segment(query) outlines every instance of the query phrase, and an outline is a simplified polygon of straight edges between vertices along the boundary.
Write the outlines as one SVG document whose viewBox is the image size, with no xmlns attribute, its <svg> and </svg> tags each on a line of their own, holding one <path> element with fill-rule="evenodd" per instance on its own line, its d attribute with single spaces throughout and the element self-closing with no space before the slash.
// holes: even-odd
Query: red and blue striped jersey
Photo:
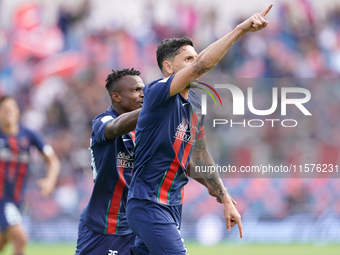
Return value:
<svg viewBox="0 0 340 255">
<path fill-rule="evenodd" d="M 136 131 L 135 166 L 133 172 L 133 176 L 129 192 L 128 199 L 134 198 L 150 200 L 154 202 L 170 205 L 178 205 L 182 203 L 184 192 L 183 186 L 188 182 L 186 168 L 190 160 L 191 152 L 196 140 L 204 136 L 204 130 L 203 119 L 201 113 L 201 103 L 200 99 L 195 92 L 190 89 L 188 99 L 183 98 L 179 93 L 169 98 L 169 91 L 170 85 L 174 76 L 170 76 L 169 78 L 158 80 L 151 83 L 144 87 L 144 103 L 138 119 Z"/>
<path fill-rule="evenodd" d="M 22 126 L 19 126 L 19 132 L 15 135 L 5 135 L 0 129 L 0 199 L 4 199 L 12 201 L 18 205 L 20 204 L 26 182 L 29 162 L 29 152 L 31 147 L 35 146 L 39 151 L 44 152 L 45 144 L 41 136 L 34 132 Z"/>
<path fill-rule="evenodd" d="M 84 222 L 89 228 L 98 233 L 125 235 L 133 232 L 128 226 L 126 218 L 126 204 L 129 185 L 131 181 L 131 177 L 134 160 L 134 132 L 129 133 L 115 138 L 113 140 L 107 141 L 105 137 L 105 129 L 107 124 L 119 116 L 111 107 L 106 111 L 98 115 L 92 122 L 92 129 L 90 147 L 92 161 L 91 165 L 94 179 L 94 187 L 89 201 L 82 212 L 80 220 Z"/>
</svg>

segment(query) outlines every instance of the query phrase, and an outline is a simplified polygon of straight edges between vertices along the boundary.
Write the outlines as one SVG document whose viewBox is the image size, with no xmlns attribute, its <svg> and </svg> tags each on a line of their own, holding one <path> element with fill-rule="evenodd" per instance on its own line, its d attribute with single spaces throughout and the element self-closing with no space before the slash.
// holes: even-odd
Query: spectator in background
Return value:
<svg viewBox="0 0 340 255">
<path fill-rule="evenodd" d="M 60 169 L 59 160 L 55 154 L 51 146 L 45 144 L 41 136 L 19 124 L 19 108 L 15 99 L 9 96 L 5 96 L 0 99 L 0 251 L 8 241 L 14 245 L 14 255 L 23 255 L 25 246 L 28 240 L 27 235 L 22 224 L 22 218 L 19 210 L 21 202 L 28 171 L 29 157 L 30 147 L 35 146 L 41 152 L 48 165 L 48 172 L 46 177 L 38 181 L 42 196 L 47 196 L 51 194 L 55 187 Z"/>
</svg>

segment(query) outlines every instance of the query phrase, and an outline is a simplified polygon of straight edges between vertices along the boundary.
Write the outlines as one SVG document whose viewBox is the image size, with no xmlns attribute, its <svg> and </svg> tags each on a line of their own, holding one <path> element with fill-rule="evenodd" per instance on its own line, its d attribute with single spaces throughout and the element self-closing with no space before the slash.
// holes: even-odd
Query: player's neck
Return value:
<svg viewBox="0 0 340 255">
<path fill-rule="evenodd" d="M 119 115 L 120 115 L 124 113 L 125 113 L 125 111 L 119 107 L 115 106 L 117 105 L 112 105 L 112 109 Z"/>
<path fill-rule="evenodd" d="M 2 132 L 7 135 L 15 135 L 17 134 L 19 130 L 19 126 L 18 124 L 14 125 L 10 125 L 2 124 L 1 127 Z"/>
<path fill-rule="evenodd" d="M 181 94 L 183 98 L 188 99 L 189 93 L 189 89 L 191 88 L 187 87 L 181 91 L 180 94 Z"/>
</svg>

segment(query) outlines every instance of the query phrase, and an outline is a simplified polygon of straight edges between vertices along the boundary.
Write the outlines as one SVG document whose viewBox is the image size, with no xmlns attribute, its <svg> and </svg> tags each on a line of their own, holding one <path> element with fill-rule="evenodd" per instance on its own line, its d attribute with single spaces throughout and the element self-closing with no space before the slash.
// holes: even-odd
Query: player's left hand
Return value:
<svg viewBox="0 0 340 255">
<path fill-rule="evenodd" d="M 247 31 L 253 32 L 258 31 L 264 28 L 268 25 L 269 21 L 265 20 L 265 16 L 268 14 L 271 9 L 273 5 L 274 4 L 270 4 L 263 12 L 259 13 L 256 13 L 253 15 L 251 17 L 240 24 L 237 26 L 239 27 L 245 32 L 249 32 Z"/>
<path fill-rule="evenodd" d="M 230 232 L 231 228 L 235 226 L 237 223 L 239 230 L 241 239 L 243 236 L 243 228 L 241 220 L 241 216 L 237 210 L 234 204 L 227 198 L 224 202 L 224 216 L 226 221 L 227 231 Z"/>
<path fill-rule="evenodd" d="M 55 181 L 52 180 L 48 178 L 42 178 L 44 179 L 39 179 L 37 182 L 38 187 L 40 188 L 40 192 L 43 197 L 47 197 L 48 196 L 52 193 L 54 189 L 56 184 Z"/>
<path fill-rule="evenodd" d="M 210 195 L 216 198 L 216 200 L 218 203 L 222 203 L 222 201 L 220 197 L 219 197 L 214 189 L 209 186 L 207 188 Z M 234 205 L 237 205 L 237 202 L 232 198 L 230 194 L 229 195 L 227 188 L 224 189 L 227 191 L 227 193 L 231 199 Z"/>
</svg>

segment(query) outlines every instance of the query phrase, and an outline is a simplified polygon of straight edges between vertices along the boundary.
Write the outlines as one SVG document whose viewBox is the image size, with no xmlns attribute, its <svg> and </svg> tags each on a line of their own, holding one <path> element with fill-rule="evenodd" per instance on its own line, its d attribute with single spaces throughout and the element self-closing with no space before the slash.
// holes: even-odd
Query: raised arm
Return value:
<svg viewBox="0 0 340 255">
<path fill-rule="evenodd" d="M 206 72 L 212 69 L 219 62 L 229 49 L 236 41 L 240 37 L 244 34 L 249 31 L 258 31 L 266 27 L 268 23 L 264 18 L 267 13 L 269 12 L 273 5 L 272 3 L 269 7 L 261 13 L 257 13 L 255 14 L 245 21 L 237 26 L 235 29 L 220 39 L 210 45 L 204 50 L 199 54 L 192 64 L 184 68 L 176 73 L 172 81 L 169 92 L 170 97 L 182 91 L 186 87 L 190 84 L 190 80 L 197 78 Z"/>
<path fill-rule="evenodd" d="M 230 231 L 231 227 L 235 226 L 235 224 L 238 224 L 241 239 L 243 235 L 243 229 L 240 215 L 235 207 L 232 199 L 224 185 L 218 173 L 216 172 L 212 172 L 206 171 L 208 172 L 200 172 L 200 176 L 204 178 L 208 185 L 212 187 L 217 194 L 219 198 L 222 202 L 224 206 L 224 216 L 226 221 L 227 231 Z M 191 157 L 193 161 L 196 166 L 215 166 L 215 163 L 208 151 L 206 145 L 206 141 L 205 136 L 202 138 L 197 140 L 192 153 Z"/>
<path fill-rule="evenodd" d="M 111 140 L 115 138 L 116 137 L 123 135 L 132 131 L 136 128 L 138 117 L 141 110 L 141 108 L 127 113 L 122 114 L 118 117 L 107 124 L 105 130 L 105 136 L 106 140 Z"/>
</svg>

